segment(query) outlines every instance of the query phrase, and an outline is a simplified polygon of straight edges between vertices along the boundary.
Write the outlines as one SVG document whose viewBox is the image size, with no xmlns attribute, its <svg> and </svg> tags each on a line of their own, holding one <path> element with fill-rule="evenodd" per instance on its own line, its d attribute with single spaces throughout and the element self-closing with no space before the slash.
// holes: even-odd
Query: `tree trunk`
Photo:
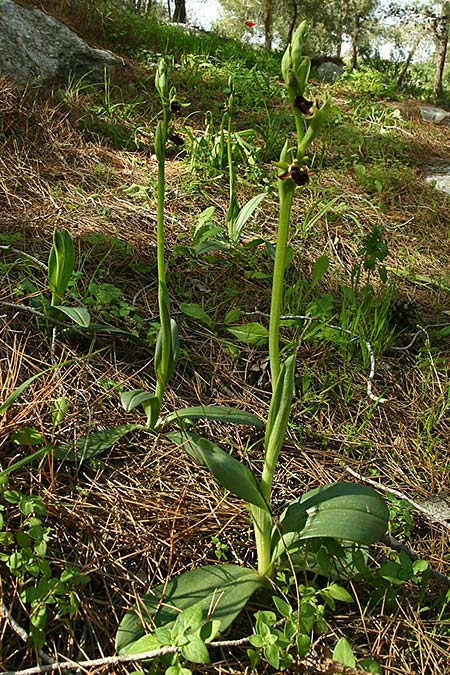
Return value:
<svg viewBox="0 0 450 675">
<path fill-rule="evenodd" d="M 436 98 L 442 91 L 442 81 L 447 51 L 449 34 L 450 16 L 450 3 L 447 2 L 442 4 L 441 9 L 441 16 L 435 21 L 434 30 L 437 42 L 436 51 L 436 64 L 433 85 L 433 93 Z"/>
<path fill-rule="evenodd" d="M 266 49 L 270 50 L 272 46 L 272 41 L 273 37 L 272 32 L 272 0 L 264 0 L 264 23 L 265 45 Z"/>
<path fill-rule="evenodd" d="M 336 50 L 335 54 L 336 58 L 341 58 L 342 51 L 343 35 L 343 14 L 342 3 L 339 3 L 339 14 L 337 19 L 336 40 Z"/>
<path fill-rule="evenodd" d="M 423 38 L 423 34 L 419 33 L 414 42 L 401 69 L 396 82 L 397 87 L 400 87 L 402 85 L 403 81 L 413 57 L 419 45 Z"/>
<path fill-rule="evenodd" d="M 186 23 L 186 11 L 185 0 L 175 0 L 175 7 L 172 20 L 176 23 Z"/>
<path fill-rule="evenodd" d="M 291 43 L 292 36 L 294 31 L 296 27 L 298 16 L 298 9 L 297 0 L 293 0 L 292 15 L 292 19 L 290 23 L 287 38 L 287 44 Z"/>
<path fill-rule="evenodd" d="M 352 35 L 351 56 L 351 61 L 349 69 L 350 73 L 356 68 L 357 64 L 358 47 L 359 37 L 361 25 L 361 17 L 356 14 L 354 18 L 354 23 Z"/>
</svg>

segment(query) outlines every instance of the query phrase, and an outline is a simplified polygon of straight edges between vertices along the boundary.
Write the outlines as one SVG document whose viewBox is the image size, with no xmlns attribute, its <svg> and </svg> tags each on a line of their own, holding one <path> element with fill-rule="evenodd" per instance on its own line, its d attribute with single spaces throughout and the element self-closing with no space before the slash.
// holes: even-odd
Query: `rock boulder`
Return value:
<svg viewBox="0 0 450 675">
<path fill-rule="evenodd" d="M 77 35 L 61 22 L 39 10 L 27 10 L 11 0 L 0 0 L 0 74 L 8 76 L 21 85 L 60 81 L 67 79 L 70 74 L 80 77 L 87 74 L 90 81 L 101 81 L 104 76 L 104 68 L 120 65 L 122 60 L 108 52 L 92 48 Z"/>
<path fill-rule="evenodd" d="M 344 70 L 342 66 L 330 61 L 324 61 L 318 66 L 317 71 L 318 75 L 323 81 L 332 83 L 341 76 Z"/>
</svg>

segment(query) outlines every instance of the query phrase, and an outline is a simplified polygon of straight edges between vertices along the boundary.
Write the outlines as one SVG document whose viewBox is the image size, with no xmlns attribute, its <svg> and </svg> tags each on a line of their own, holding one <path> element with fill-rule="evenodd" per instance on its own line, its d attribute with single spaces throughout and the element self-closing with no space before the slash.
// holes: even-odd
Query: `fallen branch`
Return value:
<svg viewBox="0 0 450 675">
<path fill-rule="evenodd" d="M 390 487 L 386 486 L 379 482 L 364 476 L 360 474 L 343 463 L 340 462 L 342 466 L 346 471 L 359 480 L 364 482 L 376 488 L 406 501 L 418 511 L 422 513 L 426 518 L 433 522 L 438 522 L 446 529 L 450 530 L 450 524 L 444 520 L 436 519 L 435 512 L 424 504 L 419 503 L 411 499 L 406 495 L 400 491 Z"/>
<path fill-rule="evenodd" d="M 7 622 L 10 627 L 13 631 L 23 642 L 28 643 L 28 635 L 25 629 L 17 623 L 6 606 L 2 603 L 0 611 L 1 612 L 0 616 L 4 618 Z M 56 664 L 55 660 L 51 658 L 48 654 L 41 649 L 39 649 L 38 653 L 40 657 L 48 666 L 41 666 L 44 667 L 52 667 Z"/>
<path fill-rule="evenodd" d="M 113 656 L 94 659 L 76 662 L 71 660 L 50 663 L 46 665 L 37 666 L 22 670 L 16 671 L 8 671 L 1 674 L 4 675 L 39 675 L 42 673 L 46 673 L 62 671 L 69 669 L 76 672 L 80 671 L 86 668 L 92 668 L 100 666 L 113 665 L 124 663 L 137 662 L 155 658 L 176 652 L 182 648 L 175 646 L 167 646 L 151 651 L 134 654 Z M 207 647 L 218 648 L 243 645 L 249 643 L 249 637 L 241 638 L 240 639 L 211 642 Z"/>
<path fill-rule="evenodd" d="M 34 263 L 39 266 L 47 272 L 48 268 L 46 264 L 41 261 L 33 256 L 19 249 L 17 249 L 9 245 L 0 245 L 0 250 L 8 251 L 30 260 Z"/>
<path fill-rule="evenodd" d="M 385 544 L 394 550 L 398 552 L 403 552 L 413 561 L 424 559 L 407 546 L 390 535 L 386 535 L 381 539 Z M 450 587 L 450 577 L 431 568 L 428 569 L 430 576 L 445 585 Z"/>
</svg>

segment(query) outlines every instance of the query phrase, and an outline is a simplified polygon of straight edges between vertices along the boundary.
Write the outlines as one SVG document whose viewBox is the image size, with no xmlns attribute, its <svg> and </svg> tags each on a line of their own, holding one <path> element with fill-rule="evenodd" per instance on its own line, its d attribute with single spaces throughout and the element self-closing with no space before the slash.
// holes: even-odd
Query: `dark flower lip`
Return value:
<svg viewBox="0 0 450 675">
<path fill-rule="evenodd" d="M 292 179 L 296 185 L 301 186 L 306 185 L 309 181 L 309 177 L 308 173 L 305 168 L 301 169 L 293 163 L 284 174 L 278 176 L 279 179 L 284 180 Z"/>
<path fill-rule="evenodd" d="M 307 184 L 309 181 L 309 176 L 306 170 L 300 168 L 296 166 L 292 166 L 290 169 L 290 176 L 296 185 L 302 186 Z"/>
<path fill-rule="evenodd" d="M 179 102 L 175 100 L 174 100 L 170 102 L 170 109 L 172 113 L 177 113 L 181 111 L 181 106 Z"/>
<path fill-rule="evenodd" d="M 294 102 L 294 106 L 299 109 L 302 114 L 307 115 L 312 115 L 313 111 L 314 101 L 309 101 L 302 96 L 296 96 Z"/>
</svg>

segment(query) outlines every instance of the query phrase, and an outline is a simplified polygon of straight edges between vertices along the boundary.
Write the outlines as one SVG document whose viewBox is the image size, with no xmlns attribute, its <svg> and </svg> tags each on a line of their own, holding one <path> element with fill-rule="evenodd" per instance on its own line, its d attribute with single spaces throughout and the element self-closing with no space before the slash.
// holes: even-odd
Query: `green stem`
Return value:
<svg viewBox="0 0 450 675">
<path fill-rule="evenodd" d="M 271 544 L 273 523 L 271 514 L 264 510 L 255 506 L 251 506 L 250 511 L 253 523 L 255 537 L 255 541 L 257 553 L 257 571 L 262 576 L 272 577 L 273 567 L 271 563 Z"/>
<path fill-rule="evenodd" d="M 301 144 L 303 140 L 305 134 L 304 121 L 303 117 L 294 107 L 294 114 L 296 130 L 297 140 L 297 159 L 299 167 L 303 162 L 303 158 L 304 154 L 301 150 Z"/>
<path fill-rule="evenodd" d="M 269 330 L 269 353 L 272 382 L 272 390 L 274 393 L 280 370 L 279 342 L 280 320 L 284 291 L 284 276 L 291 210 L 293 197 L 295 190 L 295 184 L 290 180 L 286 181 L 278 179 L 278 183 L 280 203 L 280 211 L 273 278 Z M 271 563 L 271 544 L 273 521 L 270 513 L 253 505 L 251 512 L 254 526 L 258 573 L 270 577 L 273 571 Z M 270 448 L 266 447 L 263 471 L 260 486 L 261 492 L 267 503 L 270 504 L 272 486 L 278 455 L 270 452 Z"/>
<path fill-rule="evenodd" d="M 229 171 L 229 187 L 230 203 L 231 205 L 235 195 L 235 174 L 233 162 L 232 149 L 232 121 L 233 99 L 233 95 L 231 92 L 229 99 L 227 113 L 228 117 L 227 124 L 227 155 Z"/>
<path fill-rule="evenodd" d="M 170 114 L 168 108 L 164 106 L 163 115 L 163 121 L 161 126 L 162 142 L 158 158 L 157 206 L 157 261 L 158 283 L 158 300 L 160 320 L 161 342 L 161 359 L 157 374 L 157 382 L 155 394 L 161 405 L 167 383 L 167 374 L 169 368 L 171 349 L 170 310 L 166 282 L 165 255 L 164 210 L 165 200 L 165 144 L 167 137 Z"/>
<path fill-rule="evenodd" d="M 279 331 L 283 297 L 284 285 L 284 276 L 291 209 L 293 197 L 295 190 L 295 184 L 290 180 L 285 181 L 279 179 L 278 183 L 280 203 L 280 209 L 277 241 L 273 277 L 269 329 L 269 354 L 272 383 L 272 391 L 274 391 L 280 370 L 279 343 Z"/>
</svg>

